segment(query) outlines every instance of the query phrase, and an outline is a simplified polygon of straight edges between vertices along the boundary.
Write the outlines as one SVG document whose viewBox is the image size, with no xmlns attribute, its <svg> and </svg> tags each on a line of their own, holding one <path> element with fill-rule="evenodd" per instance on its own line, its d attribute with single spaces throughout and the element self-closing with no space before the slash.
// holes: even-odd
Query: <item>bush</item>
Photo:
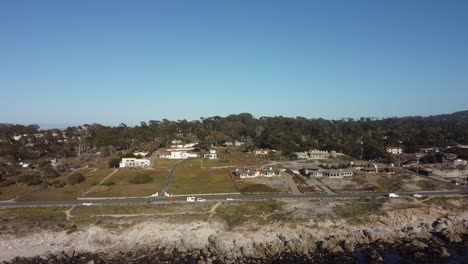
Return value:
<svg viewBox="0 0 468 264">
<path fill-rule="evenodd" d="M 0 182 L 0 187 L 6 187 L 12 185 L 16 184 L 15 183 L 14 181 L 6 180 Z"/>
<path fill-rule="evenodd" d="M 135 184 L 142 184 L 149 183 L 153 181 L 152 177 L 148 176 L 150 175 L 142 174 L 140 174 L 133 177 L 133 178 L 129 180 L 130 183 Z"/>
<path fill-rule="evenodd" d="M 55 188 L 61 188 L 65 186 L 65 183 L 61 181 L 57 180 L 56 180 L 52 182 L 52 186 Z"/>
<path fill-rule="evenodd" d="M 42 184 L 42 180 L 38 177 L 34 177 L 30 179 L 27 183 L 28 186 L 33 186 Z"/>
<path fill-rule="evenodd" d="M 121 160 L 120 158 L 112 158 L 109 162 L 109 166 L 110 168 L 114 168 L 119 167 L 119 164 Z"/>
<path fill-rule="evenodd" d="M 111 181 L 107 181 L 109 182 L 105 182 L 100 185 L 106 186 L 110 186 L 115 185 L 115 182 Z"/>
<path fill-rule="evenodd" d="M 85 179 L 85 178 L 81 173 L 77 172 L 78 173 L 74 173 L 67 178 L 66 182 L 71 185 L 78 184 L 86 180 Z"/>
</svg>

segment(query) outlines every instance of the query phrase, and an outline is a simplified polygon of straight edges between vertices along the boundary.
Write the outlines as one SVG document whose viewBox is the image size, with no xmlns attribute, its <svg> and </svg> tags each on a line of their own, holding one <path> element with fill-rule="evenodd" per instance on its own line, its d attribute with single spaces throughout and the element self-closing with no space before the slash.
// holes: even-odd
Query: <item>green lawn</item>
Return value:
<svg viewBox="0 0 468 264">
<path fill-rule="evenodd" d="M 157 192 L 160 192 L 167 180 L 167 170 L 161 169 L 152 170 L 136 169 L 119 169 L 119 171 L 113 175 L 102 184 L 94 187 L 92 191 L 85 196 L 88 197 L 128 197 L 149 196 Z M 137 175 L 148 175 L 152 179 L 150 182 L 139 184 L 129 182 Z"/>
<path fill-rule="evenodd" d="M 235 193 L 237 190 L 226 169 L 206 168 L 200 168 L 200 160 L 194 160 L 183 164 L 178 167 L 167 192 L 175 194 L 213 193 Z"/>
</svg>

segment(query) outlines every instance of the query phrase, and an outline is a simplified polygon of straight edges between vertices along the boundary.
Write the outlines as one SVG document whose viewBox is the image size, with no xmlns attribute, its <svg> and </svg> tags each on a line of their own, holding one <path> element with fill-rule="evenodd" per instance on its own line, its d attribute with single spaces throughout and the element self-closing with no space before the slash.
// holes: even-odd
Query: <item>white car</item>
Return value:
<svg viewBox="0 0 468 264">
<path fill-rule="evenodd" d="M 93 203 L 89 203 L 85 202 L 81 205 L 85 206 L 89 206 L 93 205 Z"/>
<path fill-rule="evenodd" d="M 234 201 L 234 199 L 232 198 L 227 197 L 227 198 L 224 199 L 227 201 Z"/>
<path fill-rule="evenodd" d="M 412 196 L 416 198 L 420 198 L 423 196 L 419 194 L 413 194 Z"/>
<path fill-rule="evenodd" d="M 197 202 L 203 202 L 207 200 L 203 198 L 197 198 Z"/>
<path fill-rule="evenodd" d="M 390 193 L 389 192 L 388 197 L 399 197 L 399 195 L 394 193 Z"/>
<path fill-rule="evenodd" d="M 189 197 L 187 197 L 187 202 L 195 202 L 195 197 L 191 196 Z"/>
</svg>

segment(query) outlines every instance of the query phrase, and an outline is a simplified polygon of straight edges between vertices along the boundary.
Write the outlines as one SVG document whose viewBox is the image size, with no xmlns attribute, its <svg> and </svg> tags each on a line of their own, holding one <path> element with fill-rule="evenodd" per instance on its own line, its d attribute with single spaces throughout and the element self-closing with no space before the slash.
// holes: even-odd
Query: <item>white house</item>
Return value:
<svg viewBox="0 0 468 264">
<path fill-rule="evenodd" d="M 217 154 L 216 150 L 210 150 L 209 153 L 204 155 L 204 158 L 213 159 L 217 159 L 218 157 L 217 158 Z"/>
<path fill-rule="evenodd" d="M 121 162 L 119 163 L 119 167 L 123 168 L 126 167 L 146 167 L 150 166 L 150 161 L 147 159 L 126 158 L 125 158 L 122 158 Z"/>
<path fill-rule="evenodd" d="M 237 176 L 242 179 L 249 178 L 253 178 L 261 176 L 266 177 L 280 176 L 280 171 L 272 168 L 270 167 L 269 169 L 261 170 L 240 169 L 235 169 L 237 170 L 233 173 Z"/>
<path fill-rule="evenodd" d="M 172 151 L 170 152 L 166 152 L 159 155 L 160 158 L 171 159 L 182 159 L 193 158 L 197 158 L 198 156 L 198 155 L 194 153 L 190 153 L 185 151 Z"/>
<path fill-rule="evenodd" d="M 276 152 L 276 150 L 264 149 L 256 149 L 255 151 L 254 149 L 254 154 L 257 155 L 267 155 L 271 152 Z"/>
<path fill-rule="evenodd" d="M 465 160 L 459 159 L 457 159 L 453 161 L 453 164 L 456 165 L 467 165 L 467 161 Z"/>
<path fill-rule="evenodd" d="M 400 147 L 387 147 L 386 150 L 388 153 L 395 154 L 402 154 L 403 152 L 402 153 L 402 148 Z"/>
</svg>

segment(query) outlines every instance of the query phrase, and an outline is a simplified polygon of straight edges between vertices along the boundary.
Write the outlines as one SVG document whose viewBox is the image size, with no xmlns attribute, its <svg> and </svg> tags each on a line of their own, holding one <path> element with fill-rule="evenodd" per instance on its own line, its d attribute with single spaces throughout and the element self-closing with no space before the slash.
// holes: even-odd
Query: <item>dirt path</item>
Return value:
<svg viewBox="0 0 468 264">
<path fill-rule="evenodd" d="M 69 210 L 64 211 L 65 215 L 66 215 L 66 219 L 69 221 L 71 221 L 72 217 L 73 219 L 73 214 L 72 216 L 71 212 L 74 208 L 76 206 L 71 207 Z"/>
<path fill-rule="evenodd" d="M 220 205 L 221 205 L 222 202 L 220 201 L 217 203 L 210 209 L 209 214 L 210 214 L 208 218 L 208 222 L 216 212 L 217 207 Z"/>
<path fill-rule="evenodd" d="M 294 182 L 293 178 L 294 176 L 289 173 L 283 173 L 281 174 L 283 178 L 289 186 L 290 189 L 293 195 L 298 195 L 302 194 L 298 188 L 296 183 Z"/>
<path fill-rule="evenodd" d="M 88 191 L 84 192 L 81 196 L 85 196 L 86 195 L 90 192 L 91 192 L 94 187 L 100 185 L 104 182 L 119 170 L 117 169 L 114 170 L 114 171 L 107 176 L 100 182 L 97 184 L 93 186 L 91 186 L 91 187 Z"/>
<path fill-rule="evenodd" d="M 335 194 L 330 188 L 316 179 L 312 177 L 310 177 L 310 181 L 312 182 L 320 188 L 325 192 L 328 194 Z"/>
</svg>

